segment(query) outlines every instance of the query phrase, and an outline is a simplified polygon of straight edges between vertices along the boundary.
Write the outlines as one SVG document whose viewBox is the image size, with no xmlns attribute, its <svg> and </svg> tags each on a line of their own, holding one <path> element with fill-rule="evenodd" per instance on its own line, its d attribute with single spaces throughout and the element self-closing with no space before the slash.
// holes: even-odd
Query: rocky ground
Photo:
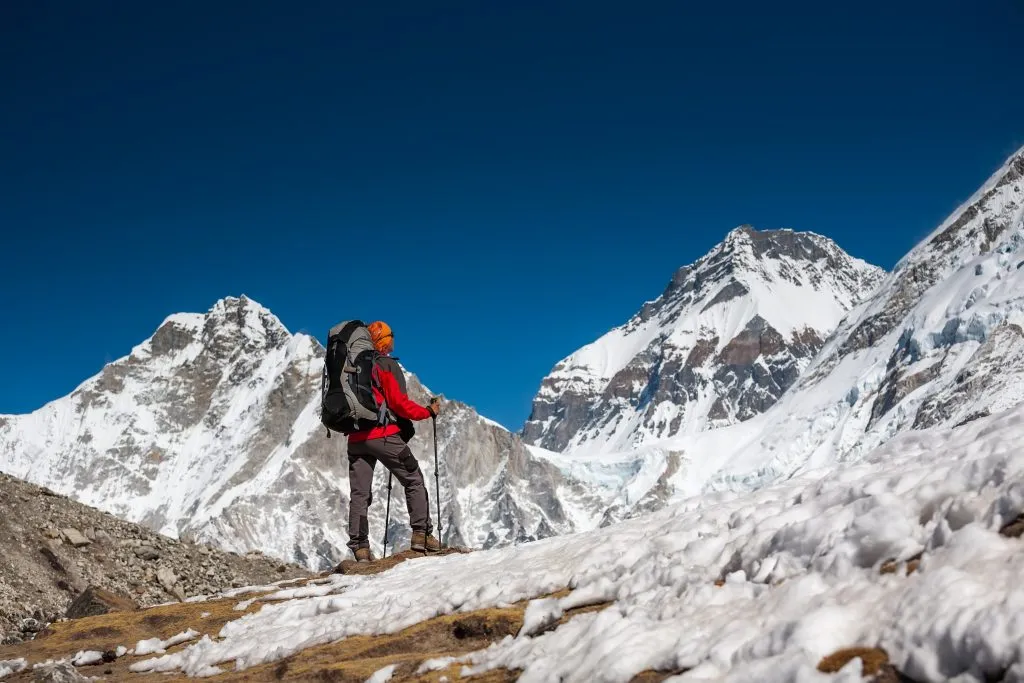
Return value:
<svg viewBox="0 0 1024 683">
<path fill-rule="evenodd" d="M 262 585 L 291 578 L 308 577 L 311 573 L 304 568 L 255 553 L 243 555 L 222 552 L 209 546 L 174 540 L 28 483 L 0 474 L 0 638 L 5 646 L 30 639 L 50 623 L 65 617 L 75 600 L 91 587 L 104 590 L 90 592 L 74 605 L 73 615 L 82 616 L 99 611 L 97 603 L 121 600 L 145 607 L 248 585 Z"/>
</svg>

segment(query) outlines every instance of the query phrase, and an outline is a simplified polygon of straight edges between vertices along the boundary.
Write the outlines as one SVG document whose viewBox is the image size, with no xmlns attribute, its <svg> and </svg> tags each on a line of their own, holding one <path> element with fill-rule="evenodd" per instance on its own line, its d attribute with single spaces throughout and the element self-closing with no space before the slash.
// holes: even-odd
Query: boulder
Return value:
<svg viewBox="0 0 1024 683">
<path fill-rule="evenodd" d="M 129 598 L 95 586 L 88 586 L 71 604 L 66 613 L 66 617 L 74 619 L 120 611 L 131 611 L 139 609 L 139 605 Z"/>
<path fill-rule="evenodd" d="M 77 683 L 91 680 L 78 672 L 73 665 L 68 662 L 58 662 L 60 663 L 47 664 L 34 669 L 32 673 L 32 679 L 33 683 Z"/>
<path fill-rule="evenodd" d="M 91 544 L 90 540 L 78 530 L 74 528 L 69 527 L 61 530 L 62 535 L 68 543 L 75 547 L 81 547 Z"/>
</svg>

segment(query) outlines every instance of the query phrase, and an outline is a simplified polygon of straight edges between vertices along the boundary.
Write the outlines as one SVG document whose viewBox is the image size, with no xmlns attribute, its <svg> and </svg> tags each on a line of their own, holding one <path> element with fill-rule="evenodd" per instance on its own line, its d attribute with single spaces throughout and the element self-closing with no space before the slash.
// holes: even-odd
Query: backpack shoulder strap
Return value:
<svg viewBox="0 0 1024 683">
<path fill-rule="evenodd" d="M 379 355 L 380 367 L 389 372 L 394 376 L 402 392 L 406 394 L 407 390 L 405 377 L 400 366 L 397 362 L 398 358 L 390 355 Z"/>
</svg>

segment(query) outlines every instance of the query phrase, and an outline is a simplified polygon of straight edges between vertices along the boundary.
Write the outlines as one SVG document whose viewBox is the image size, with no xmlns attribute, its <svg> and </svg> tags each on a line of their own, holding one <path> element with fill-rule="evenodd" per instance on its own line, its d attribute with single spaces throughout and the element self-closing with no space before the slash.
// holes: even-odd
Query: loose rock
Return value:
<svg viewBox="0 0 1024 683">
<path fill-rule="evenodd" d="M 42 630 L 45 625 L 41 623 L 38 619 L 30 617 L 30 618 L 23 619 L 20 625 L 20 629 L 22 633 L 36 633 Z"/>
<path fill-rule="evenodd" d="M 62 662 L 42 666 L 33 670 L 33 683 L 78 683 L 91 680 L 78 672 L 73 665 L 68 662 Z"/>
<path fill-rule="evenodd" d="M 160 559 L 160 553 L 151 547 L 147 546 L 141 546 L 135 549 L 135 555 L 143 560 L 150 561 Z"/>
<path fill-rule="evenodd" d="M 161 566 L 157 572 L 156 576 L 157 580 L 162 587 L 170 593 L 174 587 L 177 577 L 173 570 L 166 566 Z"/>
<path fill-rule="evenodd" d="M 75 547 L 80 547 L 88 545 L 92 542 L 87 538 L 78 530 L 71 527 L 63 528 L 61 532 L 66 541 Z"/>
<path fill-rule="evenodd" d="M 66 613 L 67 618 L 78 618 L 108 613 L 118 611 L 130 611 L 138 609 L 140 605 L 128 598 L 95 586 L 90 586 L 73 601 Z"/>
<path fill-rule="evenodd" d="M 302 567 L 263 555 L 249 553 L 243 558 L 200 544 L 182 543 L 59 495 L 44 492 L 38 487 L 0 472 L 0 501 L 25 501 L 5 508 L 6 522 L 17 532 L 8 537 L 0 535 L 0 623 L 0 641 L 19 643 L 47 632 L 47 625 L 69 616 L 148 606 L 194 595 L 211 595 L 232 585 L 264 584 L 287 578 L 309 577 L 313 574 Z M 120 607 L 115 599 L 95 599 L 82 597 L 88 588 L 105 590 L 125 601 Z"/>
</svg>

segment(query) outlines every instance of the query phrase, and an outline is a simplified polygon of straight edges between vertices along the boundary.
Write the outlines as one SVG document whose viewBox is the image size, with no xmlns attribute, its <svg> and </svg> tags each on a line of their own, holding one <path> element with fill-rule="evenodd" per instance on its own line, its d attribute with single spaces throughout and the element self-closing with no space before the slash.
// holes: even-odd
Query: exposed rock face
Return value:
<svg viewBox="0 0 1024 683">
<path fill-rule="evenodd" d="M 527 442 L 553 451 L 624 449 L 660 439 L 744 421 L 770 408 L 795 381 L 841 318 L 863 297 L 871 294 L 884 275 L 881 270 L 851 257 L 824 236 L 781 230 L 759 232 L 745 226 L 731 232 L 724 242 L 696 263 L 678 270 L 659 299 L 644 305 L 630 321 L 560 362 L 543 382 L 522 435 Z"/>
</svg>

